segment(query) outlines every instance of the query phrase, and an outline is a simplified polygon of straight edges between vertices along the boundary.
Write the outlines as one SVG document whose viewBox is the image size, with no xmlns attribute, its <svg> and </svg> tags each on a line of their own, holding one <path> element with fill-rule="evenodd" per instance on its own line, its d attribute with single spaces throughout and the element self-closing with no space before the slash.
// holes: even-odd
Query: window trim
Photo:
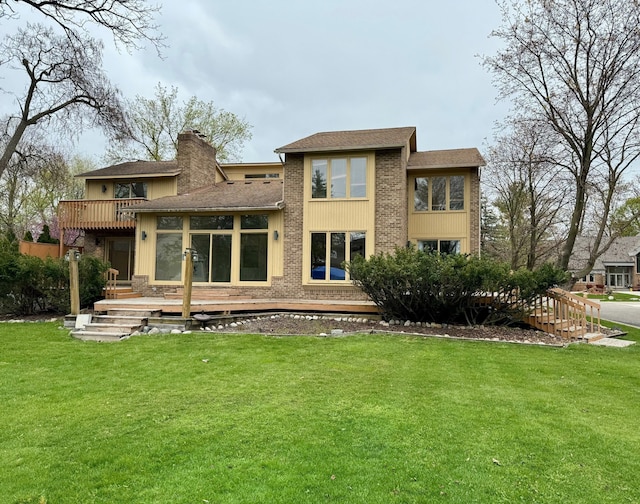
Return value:
<svg viewBox="0 0 640 504">
<path fill-rule="evenodd" d="M 325 156 L 312 156 L 308 158 L 308 179 L 305 183 L 305 192 L 309 201 L 341 201 L 350 200 L 359 201 L 371 199 L 370 191 L 372 191 L 372 187 L 370 172 L 370 166 L 371 160 L 369 154 L 361 153 L 353 153 L 349 154 L 345 154 Z M 345 196 L 333 196 L 331 193 L 332 165 L 334 160 L 346 160 L 345 187 Z M 364 184 L 365 192 L 364 196 L 350 196 L 353 188 L 352 177 L 352 159 L 364 159 Z M 314 162 L 319 161 L 326 161 L 326 195 L 323 197 L 314 197 L 313 185 L 314 175 Z"/>
<path fill-rule="evenodd" d="M 419 250 L 425 250 L 423 245 L 420 245 L 425 242 L 437 242 L 437 253 L 439 254 L 443 253 L 441 250 L 441 242 L 458 242 L 458 247 L 459 251 L 454 254 L 462 254 L 462 246 L 463 238 L 420 238 L 416 240 L 416 245 Z"/>
<path fill-rule="evenodd" d="M 303 283 L 309 285 L 353 285 L 348 271 L 344 270 L 345 279 L 331 279 L 331 273 L 329 269 L 328 279 L 326 270 L 327 264 L 331 265 L 332 246 L 331 237 L 334 234 L 345 234 L 344 247 L 344 262 L 351 262 L 352 244 L 354 235 L 364 235 L 364 257 L 367 257 L 367 231 L 358 229 L 356 230 L 313 230 L 309 232 L 308 266 L 304 275 L 305 280 Z M 325 272 L 325 278 L 313 278 L 312 274 L 313 268 L 313 262 L 311 256 L 313 249 L 313 234 L 325 234 L 325 256 L 324 260 Z"/>
<path fill-rule="evenodd" d="M 466 174 L 460 173 L 431 173 L 429 174 L 416 174 L 411 177 L 412 182 L 411 187 L 411 212 L 421 214 L 440 214 L 445 212 L 458 213 L 463 213 L 468 211 L 468 201 L 467 197 L 469 190 L 467 182 L 468 178 Z M 445 178 L 445 193 L 444 208 L 436 210 L 433 207 L 434 178 Z M 416 208 L 416 199 L 418 179 L 426 179 L 427 191 L 427 201 L 421 203 L 425 203 L 425 209 L 420 209 Z M 463 189 L 463 196 L 462 200 L 457 199 L 451 200 L 451 179 L 454 177 L 461 177 L 463 182 L 462 191 Z M 452 201 L 458 202 L 462 201 L 462 209 L 451 209 Z"/>
<path fill-rule="evenodd" d="M 150 285 L 179 285 L 183 280 L 184 271 L 181 272 L 180 281 L 173 280 L 156 280 L 157 244 L 157 235 L 166 233 L 179 234 L 182 238 L 182 247 L 192 247 L 192 236 L 197 235 L 231 235 L 231 277 L 229 282 L 211 282 L 211 267 L 207 281 L 193 281 L 194 285 L 213 287 L 248 287 L 255 286 L 266 287 L 271 286 L 273 275 L 273 259 L 277 245 L 274 242 L 274 231 L 279 230 L 276 226 L 279 219 L 273 217 L 273 212 L 245 212 L 230 213 L 208 213 L 180 214 L 156 214 L 155 219 L 153 265 L 150 271 Z M 266 234 L 266 280 L 240 280 L 241 240 L 242 234 Z M 191 216 L 208 216 L 211 215 L 233 215 L 233 229 L 191 229 Z M 267 215 L 267 228 L 241 229 L 241 219 L 247 215 Z M 169 230 L 157 228 L 158 218 L 163 217 L 182 217 L 182 229 L 173 229 Z M 210 254 L 212 243 L 211 237 L 209 240 Z"/>
</svg>

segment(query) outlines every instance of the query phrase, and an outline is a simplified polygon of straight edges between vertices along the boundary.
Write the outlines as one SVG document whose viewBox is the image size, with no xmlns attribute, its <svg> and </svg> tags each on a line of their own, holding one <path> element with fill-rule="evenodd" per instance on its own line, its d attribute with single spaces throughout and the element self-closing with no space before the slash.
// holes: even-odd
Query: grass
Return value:
<svg viewBox="0 0 640 504">
<path fill-rule="evenodd" d="M 445 340 L 406 336 L 365 335 L 335 338 L 200 334 L 133 338 L 115 345 L 75 341 L 53 324 L 0 325 L 0 503 L 327 503 L 473 503 L 607 503 L 639 502 L 640 440 L 637 423 L 640 416 L 640 345 L 619 349 L 575 345 L 559 348 Z M 640 331 L 627 336 L 640 342 Z"/>
<path fill-rule="evenodd" d="M 610 294 L 601 294 L 583 293 L 581 294 L 589 299 L 604 301 L 623 302 L 636 301 L 640 301 L 640 292 L 634 291 L 635 292 L 627 291 L 614 291 Z"/>
</svg>

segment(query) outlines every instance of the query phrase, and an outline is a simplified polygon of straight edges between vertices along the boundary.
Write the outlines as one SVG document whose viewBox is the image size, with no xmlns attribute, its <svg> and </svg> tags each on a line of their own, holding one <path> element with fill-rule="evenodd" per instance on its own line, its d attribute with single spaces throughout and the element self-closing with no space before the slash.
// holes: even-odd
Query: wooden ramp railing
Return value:
<svg viewBox="0 0 640 504">
<path fill-rule="evenodd" d="M 528 323 L 540 330 L 566 338 L 585 338 L 586 334 L 600 335 L 600 307 L 598 303 L 558 288 L 552 288 L 536 299 L 528 318 Z"/>
</svg>

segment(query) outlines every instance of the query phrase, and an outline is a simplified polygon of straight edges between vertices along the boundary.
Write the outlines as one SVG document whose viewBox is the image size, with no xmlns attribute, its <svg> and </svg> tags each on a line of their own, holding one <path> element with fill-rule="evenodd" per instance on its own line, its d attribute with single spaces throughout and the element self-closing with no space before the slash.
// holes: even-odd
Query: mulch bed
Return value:
<svg viewBox="0 0 640 504">
<path fill-rule="evenodd" d="M 424 325 L 406 325 L 402 323 L 389 324 L 354 316 L 335 316 L 279 314 L 277 315 L 263 315 L 224 323 L 213 321 L 207 323 L 204 330 L 225 333 L 241 332 L 246 333 L 260 333 L 278 335 L 314 335 L 328 337 L 336 337 L 352 334 L 383 333 L 406 334 L 474 340 L 497 341 L 560 346 L 577 341 L 545 333 L 534 329 L 496 326 L 482 326 Z"/>
<path fill-rule="evenodd" d="M 529 344 L 561 346 L 578 341 L 574 339 L 564 338 L 533 329 L 516 327 L 488 326 L 423 325 L 419 324 L 407 325 L 400 322 L 390 324 L 363 317 L 339 315 L 264 314 L 256 316 L 214 319 L 206 323 L 202 331 L 221 333 L 259 333 L 277 335 L 312 335 L 324 337 L 341 337 L 351 334 L 367 334 L 384 333 L 412 335 L 472 340 L 495 341 Z M 60 321 L 61 317 L 37 315 L 21 317 L 6 315 L 0 317 L 0 322 L 10 323 L 23 322 L 51 322 Z"/>
</svg>

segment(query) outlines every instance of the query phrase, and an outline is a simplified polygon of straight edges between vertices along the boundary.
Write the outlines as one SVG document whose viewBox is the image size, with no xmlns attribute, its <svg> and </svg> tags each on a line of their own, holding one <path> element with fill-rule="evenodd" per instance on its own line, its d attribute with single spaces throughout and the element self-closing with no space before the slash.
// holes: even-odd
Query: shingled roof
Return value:
<svg viewBox="0 0 640 504">
<path fill-rule="evenodd" d="M 633 236 L 631 237 L 621 237 L 615 238 L 609 249 L 596 260 L 592 271 L 597 272 L 604 272 L 607 266 L 631 266 L 635 265 L 635 258 L 632 254 L 640 252 L 640 236 Z M 573 252 L 569 262 L 569 271 L 578 271 L 588 262 L 589 253 L 592 248 L 593 238 L 580 236 L 576 238 Z"/>
<path fill-rule="evenodd" d="M 144 202 L 130 209 L 136 213 L 159 212 L 193 212 L 216 211 L 234 211 L 277 210 L 284 207 L 283 194 L 283 181 L 274 179 L 266 180 L 258 179 L 250 180 L 228 181 L 206 187 L 190 193 L 174 196 L 169 196 Z"/>
<path fill-rule="evenodd" d="M 345 131 L 325 132 L 317 133 L 281 147 L 275 150 L 276 153 L 291 153 L 337 151 L 354 150 L 366 150 L 400 148 L 409 144 L 411 152 L 416 150 L 416 127 L 402 127 L 400 128 L 374 129 Z"/>
<path fill-rule="evenodd" d="M 180 173 L 178 166 L 177 161 L 142 161 L 125 162 L 100 169 L 79 174 L 75 177 L 90 179 L 115 178 L 124 178 L 139 177 L 143 178 L 150 177 L 163 177 L 174 176 Z"/>
<path fill-rule="evenodd" d="M 407 169 L 425 169 L 467 167 L 473 167 L 484 166 L 486 163 L 477 148 L 466 148 L 464 149 L 438 150 L 418 152 L 413 152 L 410 156 Z"/>
</svg>

